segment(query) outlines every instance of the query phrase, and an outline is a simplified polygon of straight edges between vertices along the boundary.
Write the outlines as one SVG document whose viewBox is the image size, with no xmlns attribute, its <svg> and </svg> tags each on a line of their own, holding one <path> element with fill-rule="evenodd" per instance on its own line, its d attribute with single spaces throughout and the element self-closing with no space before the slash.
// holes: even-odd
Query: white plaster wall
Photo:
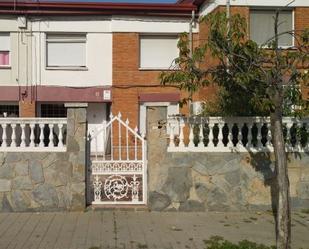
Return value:
<svg viewBox="0 0 309 249">
<path fill-rule="evenodd" d="M 51 70 L 46 67 L 46 56 L 45 52 L 41 54 L 41 78 L 38 84 L 45 85 L 70 86 L 75 87 L 100 86 L 106 86 L 112 84 L 112 33 L 87 33 L 86 54 L 86 62 L 87 70 Z M 41 39 L 42 46 L 44 52 L 46 44 L 44 35 Z"/>
<path fill-rule="evenodd" d="M 16 18 L 17 17 L 9 16 L 1 16 L 0 21 L 0 30 L 1 32 L 12 31 L 18 31 L 17 23 Z"/>
<path fill-rule="evenodd" d="M 17 57 L 18 43 L 18 38 L 17 33 L 11 33 L 10 36 L 11 40 L 10 47 L 11 51 L 15 51 L 10 54 L 10 68 L 0 68 L 0 85 L 17 85 L 17 67 L 16 63 L 17 61 L 15 58 Z M 5 32 L 17 31 L 17 23 L 15 18 L 11 17 L 2 17 L 0 20 L 0 32 Z"/>
<path fill-rule="evenodd" d="M 72 16 L 64 17 L 46 17 L 39 19 L 33 19 L 33 31 L 48 32 L 111 32 L 110 25 L 111 21 L 109 16 L 95 17 L 97 16 L 76 17 Z"/>
<path fill-rule="evenodd" d="M 190 18 L 176 18 L 150 17 L 106 16 L 100 17 L 96 16 L 82 17 L 32 17 L 27 19 L 27 29 L 19 29 L 16 16 L 5 16 L 0 18 L 0 32 L 11 32 L 11 69 L 0 69 L 0 85 L 47 85 L 76 87 L 107 86 L 112 84 L 112 32 L 137 32 L 145 34 L 150 33 L 174 34 L 189 31 L 189 24 Z M 74 32 L 87 33 L 87 46 L 86 50 L 87 70 L 52 70 L 46 68 L 46 33 L 52 33 L 61 32 L 67 33 Z M 198 32 L 198 27 L 195 27 L 194 32 Z"/>
<path fill-rule="evenodd" d="M 150 33 L 176 33 L 189 32 L 189 23 L 191 18 L 167 18 L 145 17 L 142 18 L 140 17 L 113 16 L 111 24 L 111 28 L 112 32 L 127 32 Z M 193 32 L 198 32 L 198 25 L 193 29 Z"/>
<path fill-rule="evenodd" d="M 102 17 L 101 18 L 97 17 L 54 17 L 52 18 L 46 18 L 42 20 L 33 20 L 32 31 L 33 29 L 34 35 L 35 45 L 33 49 L 36 53 L 34 56 L 36 63 L 35 63 L 39 68 L 35 71 L 33 71 L 34 77 L 34 81 L 38 85 L 46 85 L 61 86 L 80 87 L 103 86 L 107 86 L 112 84 L 112 35 L 110 32 L 110 20 Z M 72 32 L 87 33 L 86 52 L 86 70 L 68 70 L 63 68 L 61 69 L 53 70 L 46 68 L 46 33 L 69 33 Z"/>
</svg>

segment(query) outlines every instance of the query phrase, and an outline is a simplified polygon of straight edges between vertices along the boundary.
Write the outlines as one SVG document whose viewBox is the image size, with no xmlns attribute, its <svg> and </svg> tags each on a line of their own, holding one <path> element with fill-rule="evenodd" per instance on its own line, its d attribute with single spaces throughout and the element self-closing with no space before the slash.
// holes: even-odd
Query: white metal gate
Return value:
<svg viewBox="0 0 309 249">
<path fill-rule="evenodd" d="M 133 129 L 129 126 L 129 120 L 123 121 L 120 113 L 116 116 L 110 115 L 110 121 L 102 123 L 102 128 L 93 134 L 91 138 L 91 145 L 96 147 L 91 149 L 92 153 L 91 158 L 91 173 L 93 197 L 92 204 L 104 204 L 108 205 L 123 204 L 147 204 L 147 169 L 146 146 L 145 134 L 140 135 L 137 128 Z M 104 144 L 103 148 L 96 146 L 97 142 L 102 140 L 103 137 Z"/>
</svg>

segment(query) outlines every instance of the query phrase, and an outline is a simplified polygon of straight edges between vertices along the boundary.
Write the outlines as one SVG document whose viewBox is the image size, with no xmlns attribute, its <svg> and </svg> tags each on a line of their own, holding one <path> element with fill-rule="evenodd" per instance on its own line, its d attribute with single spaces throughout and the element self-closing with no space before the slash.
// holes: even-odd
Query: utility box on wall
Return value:
<svg viewBox="0 0 309 249">
<path fill-rule="evenodd" d="M 20 16 L 17 18 L 18 28 L 21 29 L 26 29 L 27 27 L 27 18 L 24 16 Z"/>
</svg>

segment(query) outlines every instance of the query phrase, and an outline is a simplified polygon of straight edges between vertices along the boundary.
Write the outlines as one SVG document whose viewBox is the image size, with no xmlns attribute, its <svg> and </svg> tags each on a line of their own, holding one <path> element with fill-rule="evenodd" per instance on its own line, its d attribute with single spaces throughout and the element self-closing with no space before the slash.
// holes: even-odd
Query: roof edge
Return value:
<svg viewBox="0 0 309 249">
<path fill-rule="evenodd" d="M 16 3 L 12 0 L 0 1 L 0 14 L 13 14 L 20 15 L 24 14 L 41 15 L 62 15 L 60 14 L 69 15 L 110 15 L 125 14 L 129 15 L 134 14 L 134 15 L 171 16 L 189 16 L 192 10 L 197 10 L 197 6 L 191 3 L 177 4 L 178 3 L 171 4 L 153 3 L 132 3 L 90 2 L 75 2 L 53 1 L 33 2 L 35 1 L 17 1 Z"/>
<path fill-rule="evenodd" d="M 80 9 L 82 8 L 89 9 L 136 9 L 141 10 L 139 9 L 149 10 L 153 9 L 158 10 L 156 9 L 169 10 L 185 10 L 197 8 L 194 4 L 190 3 L 177 4 L 177 3 L 172 4 L 170 3 L 124 3 L 102 2 L 76 2 L 54 1 L 41 1 L 43 2 L 35 1 L 19 1 L 15 2 L 12 0 L 2 0 L 0 3 L 0 7 L 26 8 L 73 8 Z"/>
</svg>

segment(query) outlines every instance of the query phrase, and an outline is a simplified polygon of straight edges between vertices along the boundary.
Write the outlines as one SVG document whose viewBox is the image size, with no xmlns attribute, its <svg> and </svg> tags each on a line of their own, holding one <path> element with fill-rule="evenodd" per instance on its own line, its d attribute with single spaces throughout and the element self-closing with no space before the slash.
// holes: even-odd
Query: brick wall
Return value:
<svg viewBox="0 0 309 249">
<path fill-rule="evenodd" d="M 19 116 L 22 117 L 35 117 L 36 115 L 36 102 L 34 101 L 20 101 L 19 104 L 19 112 L 20 112 Z"/>
<path fill-rule="evenodd" d="M 122 112 L 124 119 L 128 117 L 133 124 L 136 125 L 138 120 L 138 96 L 142 93 L 169 93 L 178 92 L 177 88 L 167 87 L 164 88 L 160 86 L 159 75 L 161 71 L 139 70 L 139 33 L 113 33 L 113 104 L 112 109 L 113 113 Z M 295 8 L 295 29 L 302 29 L 309 26 L 309 8 Z M 216 95 L 217 88 L 212 85 L 201 90 L 193 96 L 193 100 L 206 100 L 213 99 Z M 200 28 L 200 32 L 194 36 L 195 45 L 200 44 L 206 41 L 208 36 L 208 28 L 205 23 L 201 23 Z M 245 17 L 249 22 L 249 7 L 239 6 L 230 8 L 232 14 L 238 13 Z M 202 65 L 205 68 L 215 65 L 218 62 L 208 54 L 205 61 Z M 220 6 L 214 11 L 225 11 L 225 6 Z M 187 107 L 181 111 L 187 114 Z M 181 93 L 181 97 L 185 97 L 185 93 Z"/>
<path fill-rule="evenodd" d="M 294 9 L 294 20 L 295 24 L 294 28 L 298 31 L 304 30 L 305 28 L 309 28 L 309 7 L 300 7 Z M 238 7 L 233 6 L 231 9 L 231 13 L 234 14 L 238 13 L 245 17 L 248 21 L 248 32 L 249 30 L 250 8 L 243 6 L 236 6 Z M 205 88 L 199 92 L 199 99 L 203 99 L 206 95 L 208 99 L 214 97 L 216 92 L 216 87 L 214 86 L 211 88 Z M 205 23 L 201 23 L 200 25 L 199 40 L 204 43 L 208 37 L 208 28 Z M 202 65 L 205 69 L 215 65 L 219 62 L 211 57 L 209 53 L 206 56 L 206 61 Z M 303 96 L 305 99 L 309 99 L 309 87 L 302 87 Z M 227 7 L 223 6 L 219 6 L 215 11 L 225 11 Z"/>
<path fill-rule="evenodd" d="M 210 86 L 205 88 L 199 91 L 195 98 L 201 100 L 213 100 L 216 96 L 217 90 L 216 86 L 212 85 Z M 200 44 L 207 42 L 208 37 L 209 33 L 209 29 L 208 24 L 207 26 L 205 22 L 201 22 L 200 25 L 199 38 Z M 211 56 L 209 52 L 208 52 L 205 57 L 205 61 L 201 65 L 202 68 L 206 69 L 216 65 L 219 62 Z M 248 21 L 249 19 L 249 8 L 247 7 L 231 7 L 231 14 L 235 14 L 238 13 L 245 17 Z M 219 6 L 214 10 L 215 12 L 220 11 L 224 11 L 226 10 L 226 6 Z"/>
<path fill-rule="evenodd" d="M 295 15 L 295 29 L 298 30 L 302 30 L 306 28 L 309 28 L 309 7 L 304 7 L 300 8 L 295 8 L 294 17 Z"/>
<path fill-rule="evenodd" d="M 307 7 L 308 8 L 302 7 L 304 8 L 296 8 L 294 13 L 295 19 L 295 30 L 303 30 L 307 28 L 308 30 L 309 26 L 309 8 Z M 303 98 L 309 100 L 309 87 L 307 86 L 303 86 L 302 90 L 303 96 Z M 307 69 L 308 71 L 308 68 Z"/>
<path fill-rule="evenodd" d="M 173 87 L 161 87 L 159 77 L 161 71 L 149 70 L 139 70 L 139 33 L 114 33 L 113 36 L 113 100 L 112 111 L 115 115 L 119 110 L 122 114 L 124 119 L 128 118 L 132 127 L 138 124 L 139 103 L 138 98 L 139 94 L 144 93 L 179 93 L 179 90 Z"/>
</svg>

